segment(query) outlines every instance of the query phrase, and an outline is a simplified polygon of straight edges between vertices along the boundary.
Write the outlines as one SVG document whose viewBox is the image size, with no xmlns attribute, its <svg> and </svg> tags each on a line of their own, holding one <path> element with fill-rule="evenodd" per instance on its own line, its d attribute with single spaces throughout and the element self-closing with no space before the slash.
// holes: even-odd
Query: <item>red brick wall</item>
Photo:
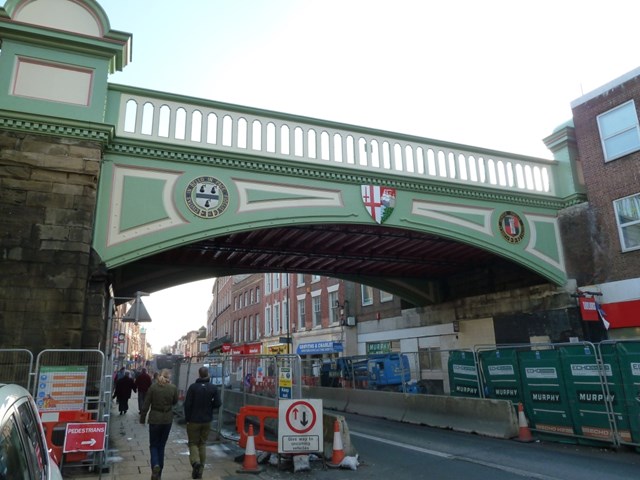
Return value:
<svg viewBox="0 0 640 480">
<path fill-rule="evenodd" d="M 634 98 L 637 110 L 640 106 L 640 76 L 621 84 L 583 103 L 574 106 L 573 115 L 579 155 L 583 165 L 587 193 L 595 224 L 591 226 L 592 240 L 594 247 L 594 274 L 593 283 L 600 283 L 637 277 L 640 271 L 640 251 L 622 253 L 613 206 L 614 200 L 640 192 L 640 152 L 636 152 L 609 162 L 605 163 L 596 116 Z"/>
</svg>

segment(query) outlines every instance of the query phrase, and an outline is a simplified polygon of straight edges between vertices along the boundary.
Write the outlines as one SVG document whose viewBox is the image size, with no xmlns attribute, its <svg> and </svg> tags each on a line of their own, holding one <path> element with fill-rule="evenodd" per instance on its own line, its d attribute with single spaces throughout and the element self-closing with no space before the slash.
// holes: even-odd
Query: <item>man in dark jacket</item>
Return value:
<svg viewBox="0 0 640 480">
<path fill-rule="evenodd" d="M 217 387 L 210 382 L 208 367 L 200 367 L 198 371 L 199 377 L 196 382 L 190 385 L 187 391 L 184 403 L 184 410 L 187 427 L 189 454 L 192 467 L 192 479 L 202 478 L 206 456 L 206 443 L 210 431 L 214 410 L 221 405 L 220 394 Z"/>
<path fill-rule="evenodd" d="M 147 372 L 147 368 L 142 368 L 141 373 L 136 377 L 134 382 L 137 390 L 138 396 L 138 401 L 139 413 L 141 412 L 143 407 L 146 394 L 152 383 L 151 376 Z"/>
</svg>

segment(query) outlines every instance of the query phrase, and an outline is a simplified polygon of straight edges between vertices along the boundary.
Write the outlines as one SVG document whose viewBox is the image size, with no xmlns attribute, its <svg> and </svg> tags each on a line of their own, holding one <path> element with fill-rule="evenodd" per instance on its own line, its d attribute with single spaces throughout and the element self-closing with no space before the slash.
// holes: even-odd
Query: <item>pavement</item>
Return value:
<svg viewBox="0 0 640 480">
<path fill-rule="evenodd" d="M 140 425 L 136 398 L 135 394 L 129 402 L 129 411 L 124 415 L 119 415 L 116 403 L 112 403 L 108 443 L 105 453 L 107 469 L 92 468 L 70 463 L 62 466 L 63 479 L 82 480 L 115 479 L 120 480 L 138 480 L 144 477 L 151 478 L 151 471 L 148 438 L 148 425 Z M 207 458 L 202 479 L 221 480 L 247 479 L 247 474 L 238 472 L 242 467 L 242 463 L 234 460 L 245 452 L 237 446 L 236 441 L 219 437 L 212 429 L 207 446 Z M 164 469 L 162 473 L 162 480 L 186 480 L 192 478 L 187 443 L 186 424 L 176 415 L 166 447 Z M 266 472 L 252 475 L 253 478 L 274 478 Z"/>
</svg>

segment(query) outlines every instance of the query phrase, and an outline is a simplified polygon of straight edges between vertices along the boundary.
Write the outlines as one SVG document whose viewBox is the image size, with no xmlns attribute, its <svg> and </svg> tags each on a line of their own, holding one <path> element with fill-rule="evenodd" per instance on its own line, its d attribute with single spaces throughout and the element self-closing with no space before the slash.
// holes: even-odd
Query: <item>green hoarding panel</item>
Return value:
<svg viewBox="0 0 640 480">
<path fill-rule="evenodd" d="M 519 351 L 517 355 L 522 383 L 525 413 L 531 425 L 539 435 L 544 437 L 546 432 L 554 440 L 575 443 L 577 439 L 569 437 L 575 434 L 563 373 L 559 352 L 555 350 L 537 350 L 533 351 Z"/>
<path fill-rule="evenodd" d="M 457 350 L 449 353 L 448 368 L 449 374 L 451 396 L 474 397 L 480 397 L 478 378 L 475 358 L 473 352 Z"/>
<path fill-rule="evenodd" d="M 620 366 L 620 370 L 624 387 L 624 400 L 627 410 L 633 443 L 640 443 L 640 342 L 620 342 L 615 345 L 615 348 Z"/>
<path fill-rule="evenodd" d="M 601 444 L 605 442 L 613 443 L 615 439 L 615 432 L 617 427 L 621 436 L 625 435 L 630 439 L 630 433 L 623 399 L 622 381 L 616 357 L 611 347 L 602 349 L 603 357 L 603 364 L 599 365 L 594 347 L 590 345 L 560 346 L 560 351 L 570 405 L 575 428 L 578 434 L 585 438 L 580 438 L 579 442 L 585 444 Z"/>
<path fill-rule="evenodd" d="M 510 348 L 506 349 L 500 349 L 478 352 L 478 359 L 483 376 L 485 397 L 497 399 L 510 400 L 517 407 L 518 403 L 523 402 L 521 386 L 520 373 L 518 365 L 517 352 L 515 349 Z"/>
</svg>

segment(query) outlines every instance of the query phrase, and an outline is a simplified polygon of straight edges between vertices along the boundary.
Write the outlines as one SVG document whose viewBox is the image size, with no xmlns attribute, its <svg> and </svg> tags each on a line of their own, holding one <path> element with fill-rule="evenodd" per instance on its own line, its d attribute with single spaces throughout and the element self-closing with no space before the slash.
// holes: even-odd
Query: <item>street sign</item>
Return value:
<svg viewBox="0 0 640 480">
<path fill-rule="evenodd" d="M 100 451 L 104 450 L 105 444 L 105 439 L 107 427 L 107 423 L 103 422 L 90 422 L 86 423 L 69 423 L 66 425 L 65 438 L 63 448 L 63 453 L 87 451 Z"/>
<path fill-rule="evenodd" d="M 279 369 L 278 388 L 278 394 L 279 398 L 284 399 L 288 399 L 292 398 L 292 375 L 290 367 L 282 367 Z"/>
<path fill-rule="evenodd" d="M 299 399 L 297 400 L 280 400 L 279 404 L 278 427 L 279 440 L 278 445 L 278 453 L 285 453 L 298 454 L 314 452 L 320 452 L 323 448 L 322 399 Z"/>
</svg>

